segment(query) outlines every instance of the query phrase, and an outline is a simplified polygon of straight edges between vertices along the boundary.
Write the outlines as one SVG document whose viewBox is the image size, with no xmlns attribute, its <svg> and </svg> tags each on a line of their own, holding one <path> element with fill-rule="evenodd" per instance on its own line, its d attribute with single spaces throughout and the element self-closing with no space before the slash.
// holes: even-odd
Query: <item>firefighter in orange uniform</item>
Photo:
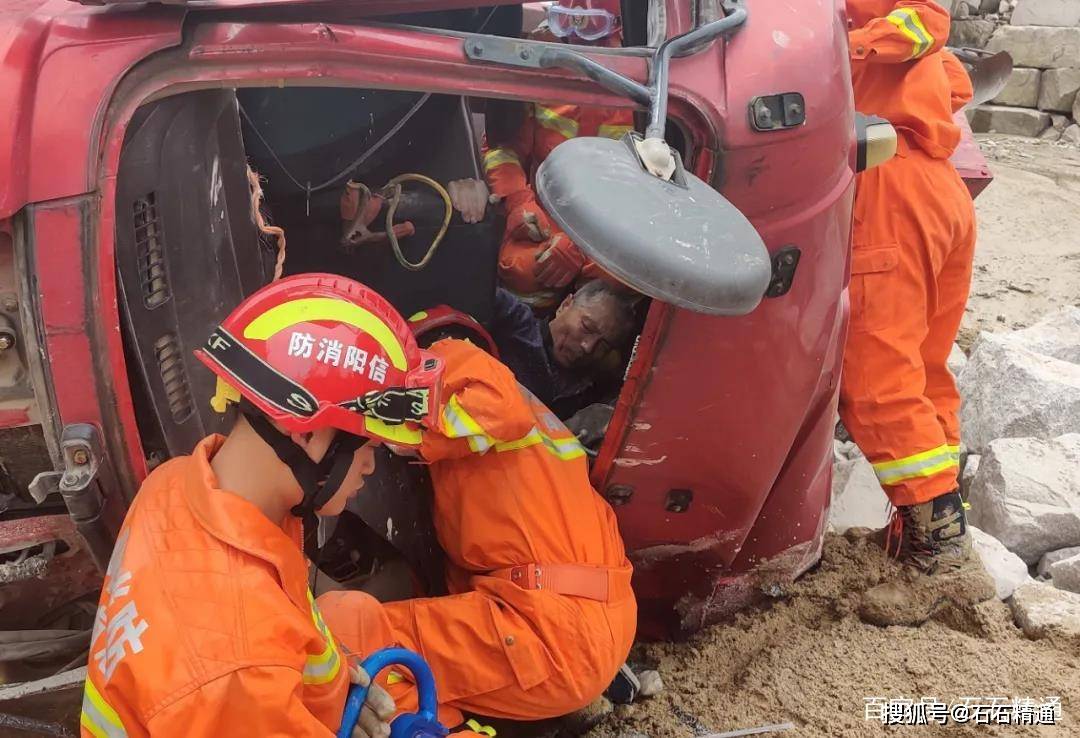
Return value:
<svg viewBox="0 0 1080 738">
<path fill-rule="evenodd" d="M 898 151 L 894 160 L 859 175 L 855 202 L 850 291 L 851 319 L 843 368 L 840 413 L 845 426 L 872 463 L 878 479 L 896 508 L 897 546 L 901 560 L 926 574 L 942 574 L 966 568 L 971 546 L 958 488 L 959 432 L 959 395 L 946 362 L 957 333 L 969 290 L 975 239 L 974 211 L 970 195 L 949 159 L 961 137 L 952 115 L 971 97 L 971 84 L 956 58 L 941 49 L 949 32 L 949 13 L 930 0 L 848 0 L 849 37 L 856 110 L 888 119 L 898 131 Z"/>
<path fill-rule="evenodd" d="M 155 736 L 200 737 L 285 735 L 330 738 L 338 729 L 350 680 L 345 656 L 313 601 L 305 552 L 314 550 L 316 515 L 338 515 L 373 467 L 373 446 L 380 441 L 410 444 L 406 427 L 436 420 L 426 408 L 435 408 L 443 360 L 418 348 L 407 323 L 379 296 L 355 282 L 330 275 L 307 275 L 278 281 L 245 300 L 212 335 L 198 355 L 220 378 L 218 403 L 239 399 L 241 413 L 226 439 L 215 435 L 201 442 L 192 455 L 170 460 L 147 477 L 128 513 L 106 575 L 92 639 L 81 719 L 82 735 L 103 738 Z M 383 738 L 395 706 L 387 693 L 374 684 L 355 735 Z M 356 610 L 385 645 L 394 639 L 378 601 L 357 593 Z M 358 667 L 352 667 L 354 682 L 368 680 Z"/>
<path fill-rule="evenodd" d="M 582 275 L 588 279 L 607 276 L 595 265 L 588 262 L 578 248 L 547 215 L 538 203 L 532 186 L 537 168 L 558 144 L 579 136 L 597 136 L 618 139 L 633 128 L 633 115 L 630 109 L 585 107 L 536 102 L 528 104 L 523 124 L 505 141 L 488 140 L 489 148 L 484 155 L 484 167 L 490 192 L 503 200 L 507 221 L 499 261 L 499 274 L 504 285 L 527 303 L 538 309 L 555 307 L 569 284 Z M 621 43 L 620 4 L 618 0 L 561 0 L 548 8 L 546 31 L 556 38 L 577 44 L 617 46 Z"/>
<path fill-rule="evenodd" d="M 396 642 L 423 655 L 434 670 L 443 706 L 492 717 L 532 720 L 568 714 L 592 702 L 610 684 L 629 652 L 636 629 L 636 604 L 630 586 L 631 570 L 611 507 L 590 486 L 584 449 L 554 414 L 518 385 L 508 368 L 468 341 L 451 339 L 435 342 L 428 350 L 445 364 L 438 424 L 422 430 L 419 455 L 430 467 L 434 490 L 434 524 L 447 558 L 448 596 L 384 604 Z M 362 654 L 383 645 L 363 617 L 366 601 L 361 593 L 339 591 L 323 595 L 318 602 L 330 628 L 349 649 Z M 389 688 L 401 707 L 414 704 L 405 682 Z"/>
</svg>

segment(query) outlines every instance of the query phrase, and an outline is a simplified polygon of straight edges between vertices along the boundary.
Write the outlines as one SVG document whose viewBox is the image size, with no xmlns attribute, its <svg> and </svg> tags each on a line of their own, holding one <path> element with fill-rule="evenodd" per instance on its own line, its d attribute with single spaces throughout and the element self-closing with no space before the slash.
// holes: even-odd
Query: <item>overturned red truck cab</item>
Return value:
<svg viewBox="0 0 1080 738">
<path fill-rule="evenodd" d="M 818 561 L 828 516 L 840 359 L 846 329 L 851 207 L 860 151 L 849 75 L 844 4 L 729 0 L 623 0 L 624 47 L 566 49 L 522 38 L 521 6 L 472 0 L 203 0 L 170 4 L 17 0 L 0 11 L 0 97 L 7 102 L 0 123 L 0 589 L 0 630 L 59 629 L 88 635 L 101 575 L 125 509 L 148 471 L 172 455 L 185 453 L 222 421 L 208 404 L 214 382 L 191 353 L 238 300 L 272 278 L 275 272 L 335 271 L 378 288 L 405 314 L 442 303 L 489 321 L 501 224 L 493 207 L 479 224 L 453 219 L 437 252 L 423 270 L 405 269 L 388 249 L 345 250 L 337 237 L 340 173 L 378 185 L 409 171 L 443 182 L 483 175 L 479 152 L 486 120 L 500 99 L 630 107 L 675 150 L 688 178 L 704 182 L 749 220 L 763 245 L 765 278 L 748 311 L 699 310 L 651 291 L 611 424 L 591 468 L 594 485 L 615 508 L 634 568 L 644 635 L 690 633 L 783 586 Z M 423 570 L 434 559 L 423 521 L 423 473 L 388 462 L 388 475 L 353 521 Z M 417 193 L 401 205 L 416 228 L 408 258 L 419 258 L 443 214 Z M 269 235 L 253 199 L 251 172 L 288 245 Z M 664 43 L 727 20 L 716 34 L 669 46 L 667 74 L 656 74 Z M 19 651 L 44 659 L 72 654 L 70 639 Z M 966 148 L 964 166 L 973 182 L 990 176 L 976 148 Z M 347 552 L 355 525 L 342 525 L 330 544 Z M 667 89 L 662 117 L 655 119 L 657 75 Z"/>
</svg>

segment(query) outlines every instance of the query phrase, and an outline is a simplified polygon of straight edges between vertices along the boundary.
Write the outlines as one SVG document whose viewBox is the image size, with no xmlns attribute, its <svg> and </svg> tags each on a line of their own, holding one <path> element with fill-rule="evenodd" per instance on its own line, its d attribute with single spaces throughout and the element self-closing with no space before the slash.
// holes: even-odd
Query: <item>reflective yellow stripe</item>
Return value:
<svg viewBox="0 0 1080 738">
<path fill-rule="evenodd" d="M 419 445 L 422 440 L 421 431 L 412 427 L 407 423 L 392 425 L 373 417 L 364 416 L 364 424 L 366 431 L 392 443 L 407 445 Z"/>
<path fill-rule="evenodd" d="M 466 723 L 467 727 L 474 732 L 483 734 L 488 736 L 491 738 L 495 738 L 496 734 L 496 730 L 492 726 L 486 725 L 481 725 L 476 719 L 469 719 Z"/>
<path fill-rule="evenodd" d="M 912 55 L 908 59 L 916 59 L 928 52 L 933 44 L 933 37 L 926 29 L 916 11 L 911 8 L 897 8 L 885 18 L 900 30 L 903 35 L 912 41 L 913 45 Z"/>
<path fill-rule="evenodd" d="M 370 312 L 353 303 L 333 298 L 304 298 L 290 301 L 274 307 L 259 316 L 244 329 L 244 337 L 253 340 L 266 340 L 281 331 L 302 322 L 333 321 L 349 324 L 371 335 L 380 345 L 395 368 L 404 371 L 408 369 L 403 348 L 390 328 L 380 319 Z"/>
<path fill-rule="evenodd" d="M 933 449 L 892 461 L 873 464 L 874 471 L 881 485 L 890 485 L 911 479 L 928 477 L 949 469 L 958 467 L 958 457 L 951 449 L 956 448 L 946 445 L 942 445 Z"/>
<path fill-rule="evenodd" d="M 513 150 L 504 148 L 495 148 L 488 151 L 484 156 L 484 164 L 485 172 L 489 172 L 493 169 L 504 164 L 512 163 L 521 166 L 520 159 Z"/>
<path fill-rule="evenodd" d="M 956 446 L 949 445 L 947 448 L 952 457 L 958 461 L 960 456 L 960 446 Z"/>
<path fill-rule="evenodd" d="M 98 691 L 88 675 L 85 681 L 84 696 L 80 718 L 80 725 L 97 738 L 126 738 L 127 734 L 117 713 L 104 699 Z"/>
<path fill-rule="evenodd" d="M 621 139 L 627 133 L 633 129 L 633 126 L 627 125 L 613 125 L 605 124 L 598 127 L 598 136 L 614 139 Z"/>
<path fill-rule="evenodd" d="M 556 132 L 568 139 L 578 136 L 579 126 L 577 121 L 563 116 L 551 109 L 537 104 L 534 106 L 536 121 L 543 127 Z"/>
<path fill-rule="evenodd" d="M 493 445 L 494 441 L 483 429 L 481 425 L 467 413 L 460 403 L 456 395 L 452 395 L 443 410 L 444 429 L 447 437 L 452 438 L 467 438 L 470 448 L 476 453 L 484 453 Z"/>
<path fill-rule="evenodd" d="M 324 638 L 327 644 L 325 648 L 320 654 L 307 657 L 303 671 L 302 679 L 305 684 L 324 684 L 333 681 L 339 673 L 341 661 L 337 648 L 331 633 L 325 623 L 310 590 L 308 590 L 307 595 L 311 609 L 312 619 L 316 627 Z"/>
<path fill-rule="evenodd" d="M 408 318 L 408 322 L 418 322 L 427 318 L 429 314 L 425 311 L 419 311 Z"/>
<path fill-rule="evenodd" d="M 547 450 L 562 460 L 571 460 L 585 455 L 585 450 L 576 438 L 554 439 L 541 432 L 538 428 L 534 427 L 527 435 L 519 439 L 495 444 L 495 451 L 500 452 L 514 451 L 540 444 L 544 445 Z"/>
</svg>

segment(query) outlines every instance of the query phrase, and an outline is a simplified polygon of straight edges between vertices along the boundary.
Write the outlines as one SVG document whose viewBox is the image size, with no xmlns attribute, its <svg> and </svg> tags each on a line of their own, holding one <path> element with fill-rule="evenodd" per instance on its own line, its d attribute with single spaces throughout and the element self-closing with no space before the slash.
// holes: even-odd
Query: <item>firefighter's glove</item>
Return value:
<svg viewBox="0 0 1080 738">
<path fill-rule="evenodd" d="M 560 289 L 566 287 L 580 274 L 585 262 L 585 257 L 565 233 L 557 233 L 545 244 L 545 248 L 538 253 L 535 275 L 538 282 L 544 287 L 551 289 Z"/>
<path fill-rule="evenodd" d="M 609 426 L 614 409 L 612 405 L 604 403 L 594 403 L 577 412 L 566 421 L 568 429 L 573 432 L 581 444 L 587 449 L 595 451 L 599 446 Z"/>
<path fill-rule="evenodd" d="M 365 702 L 361 709 L 359 719 L 353 731 L 352 738 L 390 738 L 390 726 L 389 722 L 396 712 L 396 707 L 393 699 L 380 685 L 372 683 L 371 678 L 361 666 L 353 664 L 350 668 L 350 681 L 361 686 L 369 686 Z"/>
<path fill-rule="evenodd" d="M 460 212 L 463 222 L 470 224 L 478 223 L 483 220 L 490 195 L 486 182 L 476 179 L 463 179 L 449 182 L 447 188 L 453 207 Z"/>
<path fill-rule="evenodd" d="M 514 207 L 509 208 L 507 214 L 506 235 L 509 240 L 521 241 L 526 240 L 538 243 L 542 243 L 550 238 L 558 229 L 533 197 L 528 197 L 525 201 Z"/>
</svg>

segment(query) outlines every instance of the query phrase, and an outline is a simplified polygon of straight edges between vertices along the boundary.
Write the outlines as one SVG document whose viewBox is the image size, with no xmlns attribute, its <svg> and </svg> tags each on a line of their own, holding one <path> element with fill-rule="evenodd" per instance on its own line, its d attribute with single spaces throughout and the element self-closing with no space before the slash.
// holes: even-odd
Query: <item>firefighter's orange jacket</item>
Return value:
<svg viewBox="0 0 1080 738">
<path fill-rule="evenodd" d="M 627 109 L 534 103 L 527 106 L 527 115 L 511 141 L 494 143 L 484 154 L 484 167 L 489 189 L 503 200 L 506 213 L 511 215 L 517 208 L 535 203 L 535 194 L 532 187 L 537 169 L 556 146 L 569 139 L 581 136 L 595 136 L 619 139 L 633 128 L 633 113 Z M 535 279 L 536 256 L 545 245 L 524 239 L 516 239 L 507 234 L 500 251 L 499 272 L 503 283 L 518 295 L 527 296 L 546 291 Z M 596 265 L 587 263 L 584 272 L 589 278 L 604 276 Z M 556 226 L 547 223 L 553 235 L 559 232 Z"/>
<path fill-rule="evenodd" d="M 439 429 L 425 432 L 420 453 L 429 464 L 434 486 L 434 522 L 439 539 L 447 555 L 449 596 L 385 604 L 396 642 L 420 652 L 433 668 L 442 703 L 485 716 L 534 719 L 566 714 L 594 700 L 608 685 L 629 652 L 636 628 L 636 605 L 629 585 L 631 570 L 611 507 L 590 486 L 584 448 L 552 413 L 516 383 L 509 369 L 467 341 L 443 340 L 430 349 L 445 360 L 444 398 Z M 372 627 L 363 607 L 351 604 L 356 593 L 325 594 L 318 602 L 332 630 L 350 650 L 363 653 L 379 647 L 382 627 Z M 511 570 L 528 572 L 558 567 L 599 576 L 608 596 L 586 591 L 597 582 L 566 580 L 538 590 L 505 578 Z M 566 585 L 582 588 L 581 596 L 564 593 Z"/>
<path fill-rule="evenodd" d="M 156 469 L 145 481 L 126 518 L 106 576 L 92 638 L 81 720 L 81 735 L 97 738 L 259 736 L 280 735 L 330 738 L 339 726 L 348 686 L 348 669 L 308 590 L 308 568 L 301 550 L 299 521 L 291 518 L 282 529 L 248 501 L 219 489 L 210 461 L 224 439 L 210 436 L 188 457 L 177 458 Z"/>
<path fill-rule="evenodd" d="M 847 12 L 853 29 L 849 33 L 849 47 L 852 60 L 852 79 L 856 108 L 860 113 L 877 115 L 891 122 L 905 140 L 935 158 L 948 158 L 959 142 L 960 130 L 953 122 L 950 100 L 951 81 L 938 52 L 943 48 L 950 31 L 950 13 L 931 0 L 847 0 Z"/>
</svg>

